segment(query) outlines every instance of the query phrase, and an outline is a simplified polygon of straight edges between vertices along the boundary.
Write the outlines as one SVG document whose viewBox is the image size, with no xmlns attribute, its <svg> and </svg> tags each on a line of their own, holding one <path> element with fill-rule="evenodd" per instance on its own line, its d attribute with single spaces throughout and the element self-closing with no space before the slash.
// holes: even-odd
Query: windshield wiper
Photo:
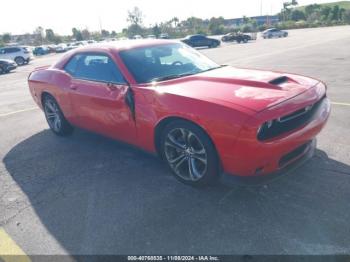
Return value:
<svg viewBox="0 0 350 262">
<path fill-rule="evenodd" d="M 154 78 L 149 81 L 151 82 L 156 81 L 154 82 L 163 81 L 174 79 L 183 77 L 193 75 L 196 73 L 186 73 L 182 74 L 170 75 L 167 76 Z"/>
<path fill-rule="evenodd" d="M 213 70 L 221 68 L 228 65 L 221 65 L 216 67 L 215 67 L 205 70 L 197 72 L 186 73 L 182 74 L 170 75 L 167 76 L 154 78 L 149 81 L 149 82 L 153 82 L 164 81 L 179 78 L 192 75 L 198 74 Z"/>
<path fill-rule="evenodd" d="M 221 65 L 216 67 L 210 68 L 206 70 L 201 71 L 200 73 L 202 73 L 210 71 L 221 68 L 226 66 L 228 65 Z"/>
</svg>

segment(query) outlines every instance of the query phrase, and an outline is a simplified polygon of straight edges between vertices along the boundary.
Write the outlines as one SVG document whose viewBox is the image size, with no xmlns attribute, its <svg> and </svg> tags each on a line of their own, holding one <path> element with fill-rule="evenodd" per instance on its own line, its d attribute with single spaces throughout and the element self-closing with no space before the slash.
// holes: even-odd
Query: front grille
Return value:
<svg viewBox="0 0 350 262">
<path fill-rule="evenodd" d="M 285 166 L 293 160 L 295 160 L 301 156 L 301 155 L 305 153 L 305 152 L 309 146 L 311 142 L 309 142 L 307 143 L 302 145 L 282 157 L 279 162 L 279 167 L 283 167 Z"/>
<path fill-rule="evenodd" d="M 323 102 L 326 97 L 325 96 L 314 104 L 301 109 L 294 112 L 285 116 L 278 118 L 268 125 L 263 125 L 260 129 L 258 133 L 258 140 L 262 141 L 265 140 L 271 139 L 278 136 L 291 131 L 300 127 L 310 122 L 312 119 L 315 113 Z"/>
</svg>

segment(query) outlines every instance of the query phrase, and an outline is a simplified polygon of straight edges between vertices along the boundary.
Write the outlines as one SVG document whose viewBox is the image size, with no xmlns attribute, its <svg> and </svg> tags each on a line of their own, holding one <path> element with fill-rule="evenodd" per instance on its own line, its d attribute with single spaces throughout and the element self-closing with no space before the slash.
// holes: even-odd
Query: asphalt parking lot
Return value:
<svg viewBox="0 0 350 262">
<path fill-rule="evenodd" d="M 42 112 L 36 108 L 29 94 L 26 81 L 29 72 L 35 67 L 50 64 L 57 59 L 59 55 L 51 55 L 34 60 L 30 65 L 21 67 L 14 72 L 0 77 L 0 225 L 26 254 L 240 254 L 350 254 L 350 248 L 350 83 L 350 25 L 332 28 L 291 30 L 288 38 L 265 40 L 261 39 L 245 44 L 226 44 L 216 49 L 204 49 L 200 51 L 219 63 L 240 66 L 291 72 L 316 77 L 327 83 L 329 96 L 333 103 L 331 116 L 327 126 L 319 136 L 317 154 L 307 163 L 286 175 L 267 183 L 255 186 L 223 184 L 208 188 L 196 189 L 184 185 L 175 180 L 158 159 L 124 144 L 79 129 L 70 138 L 59 138 L 49 131 Z"/>
</svg>

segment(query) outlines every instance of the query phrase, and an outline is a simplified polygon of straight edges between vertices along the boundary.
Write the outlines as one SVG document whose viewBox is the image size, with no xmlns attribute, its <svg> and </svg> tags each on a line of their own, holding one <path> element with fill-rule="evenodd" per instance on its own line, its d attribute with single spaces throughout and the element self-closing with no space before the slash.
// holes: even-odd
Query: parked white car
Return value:
<svg viewBox="0 0 350 262">
<path fill-rule="evenodd" d="M 18 66 L 23 65 L 29 63 L 29 61 L 33 59 L 33 55 L 31 51 L 26 47 L 16 46 L 10 46 L 12 47 L 8 47 L 0 48 L 0 59 L 7 59 L 15 61 Z"/>
<path fill-rule="evenodd" d="M 268 29 L 262 32 L 262 36 L 264 39 L 269 38 L 273 38 L 278 37 L 276 38 L 286 37 L 288 36 L 288 32 L 274 28 L 270 28 L 272 29 Z"/>
</svg>

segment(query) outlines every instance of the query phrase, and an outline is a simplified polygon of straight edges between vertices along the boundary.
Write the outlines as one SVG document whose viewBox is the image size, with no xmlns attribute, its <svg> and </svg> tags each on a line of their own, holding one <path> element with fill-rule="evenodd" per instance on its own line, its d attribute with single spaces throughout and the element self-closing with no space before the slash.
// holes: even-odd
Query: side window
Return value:
<svg viewBox="0 0 350 262">
<path fill-rule="evenodd" d="M 5 54 L 5 49 L 0 49 L 0 54 Z"/>
<path fill-rule="evenodd" d="M 126 83 L 121 73 L 116 65 L 110 57 L 106 55 L 102 54 L 81 54 L 75 56 L 69 61 L 65 67 L 65 71 L 72 75 L 73 77 L 83 79 L 94 81 L 104 82 L 121 83 Z"/>
<path fill-rule="evenodd" d="M 20 49 L 18 48 L 7 48 L 6 53 L 14 53 L 20 51 Z"/>
</svg>

